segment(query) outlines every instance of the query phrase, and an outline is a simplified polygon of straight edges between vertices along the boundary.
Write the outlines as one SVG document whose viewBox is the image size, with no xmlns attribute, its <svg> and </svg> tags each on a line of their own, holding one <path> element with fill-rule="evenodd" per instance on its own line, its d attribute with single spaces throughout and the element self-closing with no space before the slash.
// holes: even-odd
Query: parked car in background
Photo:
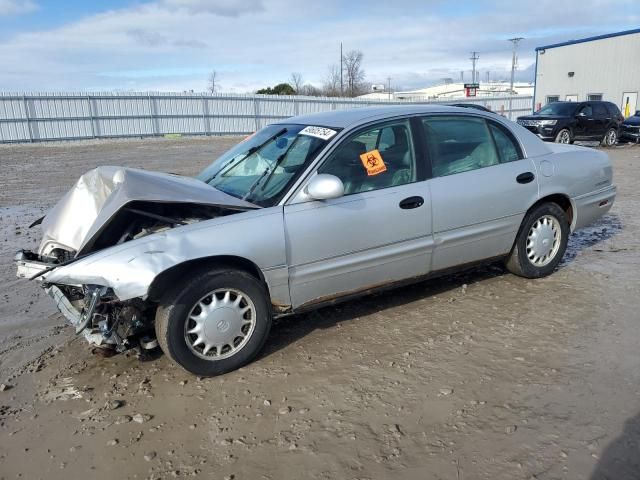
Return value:
<svg viewBox="0 0 640 480">
<path fill-rule="evenodd" d="M 587 102 L 551 102 L 532 115 L 518 117 L 517 122 L 545 141 L 568 144 L 578 140 L 599 140 L 603 146 L 612 146 L 617 143 L 620 125 L 625 120 L 619 109 L 614 103 L 603 101 L 591 101 Z"/>
<path fill-rule="evenodd" d="M 634 115 L 626 119 L 622 124 L 620 128 L 620 142 L 631 142 L 640 143 L 640 110 L 637 110 Z"/>
<path fill-rule="evenodd" d="M 594 221 L 611 209 L 616 194 L 609 157 L 601 151 L 568 145 L 548 145 L 517 124 L 502 117 L 468 108 L 409 105 L 334 111 L 285 119 L 262 129 L 221 156 L 195 178 L 117 167 L 99 167 L 85 174 L 42 220 L 43 239 L 37 251 L 21 251 L 16 258 L 18 276 L 39 280 L 65 316 L 90 342 L 120 351 L 139 345 L 146 349 L 158 344 L 167 356 L 193 374 L 209 376 L 237 369 L 255 357 L 266 341 L 273 317 L 306 311 L 352 297 L 481 264 L 500 261 L 514 274 L 531 279 L 550 275 L 562 259 L 570 232 Z"/>
</svg>

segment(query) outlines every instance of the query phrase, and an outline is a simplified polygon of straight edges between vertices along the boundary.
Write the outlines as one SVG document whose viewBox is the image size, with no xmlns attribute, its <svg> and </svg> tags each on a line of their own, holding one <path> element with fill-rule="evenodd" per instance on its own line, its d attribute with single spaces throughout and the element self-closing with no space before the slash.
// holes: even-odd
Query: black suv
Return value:
<svg viewBox="0 0 640 480">
<path fill-rule="evenodd" d="M 572 143 L 576 140 L 600 140 L 603 146 L 613 146 L 617 143 L 619 129 L 624 118 L 616 105 L 610 102 L 602 101 L 590 101 L 588 102 L 553 102 L 548 104 L 533 115 L 518 117 L 517 122 L 546 141 L 553 141 L 559 143 Z"/>
</svg>

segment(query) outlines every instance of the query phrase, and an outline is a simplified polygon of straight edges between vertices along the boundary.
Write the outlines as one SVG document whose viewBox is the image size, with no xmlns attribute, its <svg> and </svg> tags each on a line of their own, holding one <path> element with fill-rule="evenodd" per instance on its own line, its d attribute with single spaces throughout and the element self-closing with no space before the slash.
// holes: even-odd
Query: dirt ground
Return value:
<svg viewBox="0 0 640 480">
<path fill-rule="evenodd" d="M 36 245 L 38 229 L 27 229 L 85 171 L 97 165 L 116 164 L 192 175 L 238 140 L 233 138 L 185 138 L 0 146 L 0 384 L 0 465 L 0 478 L 51 479 L 65 478 L 128 479 L 199 477 L 217 479 L 569 479 L 640 479 L 640 147 L 623 146 L 610 150 L 620 194 L 610 214 L 596 224 L 573 235 L 561 268 L 549 278 L 532 281 L 518 278 L 495 266 L 424 283 L 277 321 L 261 358 L 239 371 L 213 379 L 194 378 L 161 357 L 142 362 L 132 354 L 104 358 L 96 356 L 82 338 L 77 338 L 36 284 L 16 279 L 11 257 L 20 247 Z"/>
</svg>

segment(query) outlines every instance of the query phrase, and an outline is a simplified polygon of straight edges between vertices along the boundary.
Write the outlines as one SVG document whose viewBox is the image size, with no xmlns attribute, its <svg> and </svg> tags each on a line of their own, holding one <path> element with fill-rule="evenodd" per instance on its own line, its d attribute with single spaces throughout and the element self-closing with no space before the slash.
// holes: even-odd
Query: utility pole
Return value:
<svg viewBox="0 0 640 480">
<path fill-rule="evenodd" d="M 507 40 L 513 43 L 512 56 L 512 63 L 510 83 L 510 87 L 509 96 L 510 94 L 509 103 L 509 119 L 512 119 L 513 114 L 512 109 L 512 97 L 514 94 L 514 79 L 515 71 L 517 67 L 517 47 L 519 43 L 524 37 L 515 37 Z"/>
<path fill-rule="evenodd" d="M 516 37 L 507 40 L 512 42 L 513 46 L 512 53 L 512 65 L 511 69 L 510 88 L 510 94 L 514 94 L 514 78 L 515 72 L 517 68 L 517 48 L 519 43 L 524 37 Z"/>
<path fill-rule="evenodd" d="M 478 53 L 479 52 L 474 51 L 470 53 L 472 53 L 472 57 L 469 58 L 472 62 L 472 83 L 475 83 L 477 79 L 476 72 L 476 63 L 479 58 Z"/>
<path fill-rule="evenodd" d="M 388 83 L 388 89 L 387 87 L 388 93 L 388 100 L 391 100 L 391 77 L 387 77 Z"/>
<path fill-rule="evenodd" d="M 341 97 L 344 96 L 343 91 L 343 46 L 341 41 L 340 44 L 340 87 Z"/>
</svg>

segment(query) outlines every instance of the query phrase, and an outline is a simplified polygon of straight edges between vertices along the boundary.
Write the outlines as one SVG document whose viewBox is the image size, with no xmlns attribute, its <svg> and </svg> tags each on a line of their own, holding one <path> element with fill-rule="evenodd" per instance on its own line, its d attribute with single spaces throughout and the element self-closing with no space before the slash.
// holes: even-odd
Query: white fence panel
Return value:
<svg viewBox="0 0 640 480">
<path fill-rule="evenodd" d="M 346 98 L 250 95 L 219 95 L 184 93 L 112 93 L 108 92 L 90 93 L 0 93 L 0 143 L 140 136 L 159 136 L 169 134 L 208 135 L 249 134 L 275 121 L 297 115 L 375 105 L 442 103 L 473 103 L 485 106 L 512 119 L 531 111 L 532 96 L 497 97 L 480 97 L 472 99 L 414 99 L 410 101 L 367 100 Z"/>
</svg>

